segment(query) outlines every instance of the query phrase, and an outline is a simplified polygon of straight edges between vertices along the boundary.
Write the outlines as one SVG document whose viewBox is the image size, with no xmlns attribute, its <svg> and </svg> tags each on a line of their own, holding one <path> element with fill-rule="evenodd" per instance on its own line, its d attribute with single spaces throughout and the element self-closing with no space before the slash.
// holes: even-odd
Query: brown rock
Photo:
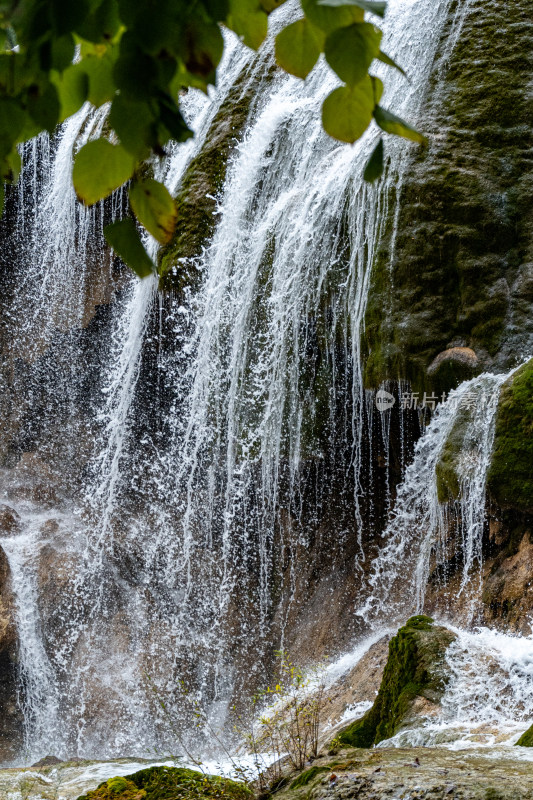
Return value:
<svg viewBox="0 0 533 800">
<path fill-rule="evenodd" d="M 33 767 L 41 767 L 54 766 L 63 763 L 60 759 L 53 755 L 49 755 L 42 758 L 38 761 L 31 766 Z"/>
<path fill-rule="evenodd" d="M 15 643 L 15 627 L 13 621 L 13 601 L 11 593 L 9 564 L 4 550 L 0 547 L 0 652 Z"/>
<path fill-rule="evenodd" d="M 0 507 L 0 535 L 8 535 L 17 534 L 20 530 L 20 518 L 17 512 L 9 506 L 2 504 Z"/>
<path fill-rule="evenodd" d="M 17 640 L 16 627 L 14 617 L 14 600 L 12 595 L 9 564 L 6 554 L 0 546 L 0 762 L 11 760 L 20 749 L 22 737 L 22 717 L 17 701 L 17 681 L 16 664 L 17 654 L 16 650 Z"/>
<path fill-rule="evenodd" d="M 530 633 L 524 626 L 533 606 L 533 543 L 530 533 L 526 532 L 523 536 L 517 551 L 514 555 L 504 559 L 497 569 L 486 579 L 483 595 L 483 600 L 488 609 L 488 617 L 493 618 L 501 618 L 510 627 L 525 633 Z"/>
<path fill-rule="evenodd" d="M 434 359 L 427 370 L 429 375 L 433 375 L 446 363 L 451 363 L 460 365 L 474 370 L 478 365 L 478 358 L 475 352 L 471 348 L 465 347 L 453 347 L 439 353 Z"/>
<path fill-rule="evenodd" d="M 341 677 L 327 692 L 330 699 L 326 712 L 329 725 L 323 736 L 324 742 L 331 739 L 336 730 L 347 723 L 340 721 L 345 710 L 356 703 L 366 702 L 373 702 L 380 686 L 385 665 L 387 661 L 389 636 L 385 636 L 370 647 L 367 652 L 352 669 L 351 671 Z"/>
</svg>

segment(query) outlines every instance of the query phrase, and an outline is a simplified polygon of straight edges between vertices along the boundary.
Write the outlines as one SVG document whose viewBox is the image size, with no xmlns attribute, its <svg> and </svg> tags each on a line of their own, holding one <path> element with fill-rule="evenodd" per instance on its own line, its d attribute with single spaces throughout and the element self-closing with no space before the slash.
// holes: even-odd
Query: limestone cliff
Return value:
<svg viewBox="0 0 533 800">
<path fill-rule="evenodd" d="M 511 4 L 498 0 L 476 0 L 463 6 L 466 16 L 453 52 L 436 66 L 430 98 L 420 124 L 431 139 L 428 151 L 417 155 L 399 187 L 400 211 L 395 227 L 391 220 L 375 266 L 366 319 L 367 354 L 365 375 L 368 386 L 377 387 L 384 378 L 409 380 L 418 388 L 449 388 L 480 369 L 507 369 L 533 349 L 533 159 L 533 97 L 529 89 L 533 75 L 533 33 L 529 0 L 517 0 Z M 428 369 L 440 352 L 457 346 L 471 348 L 479 360 L 472 365 L 450 361 L 428 377 Z"/>
</svg>

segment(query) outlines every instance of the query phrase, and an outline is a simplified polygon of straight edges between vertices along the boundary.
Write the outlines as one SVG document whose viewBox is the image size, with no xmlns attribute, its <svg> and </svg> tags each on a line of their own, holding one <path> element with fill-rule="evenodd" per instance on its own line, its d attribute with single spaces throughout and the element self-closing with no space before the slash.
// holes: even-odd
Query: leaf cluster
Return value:
<svg viewBox="0 0 533 800">
<path fill-rule="evenodd" d="M 148 158 L 164 156 L 169 141 L 182 142 L 193 135 L 180 111 L 179 98 L 183 91 L 193 87 L 206 92 L 214 84 L 224 47 L 223 26 L 233 30 L 249 48 L 258 49 L 268 33 L 268 16 L 286 0 L 67 0 L 0 0 L 0 34 L 4 40 L 0 55 L 0 167 L 3 182 L 16 183 L 21 170 L 19 145 L 43 131 L 53 132 L 57 125 L 89 103 L 96 107 L 109 103 L 109 134 L 84 145 L 75 156 L 73 184 L 81 202 L 92 206 L 129 181 L 130 208 L 138 223 L 161 244 L 171 241 L 178 220 L 175 202 L 163 184 L 154 180 L 138 180 L 139 166 Z M 379 105 L 383 89 L 381 81 L 368 73 L 375 58 L 400 69 L 381 49 L 382 31 L 365 17 L 368 12 L 377 20 L 385 15 L 386 3 L 382 0 L 300 0 L 302 17 L 284 27 L 276 38 L 275 49 L 277 64 L 291 74 L 305 79 L 322 54 L 343 83 L 326 98 L 322 110 L 323 127 L 333 137 L 344 142 L 355 142 L 374 120 L 383 131 L 423 142 L 423 136 Z M 141 278 L 155 272 L 155 265 L 145 249 L 138 224 L 130 216 L 105 228 L 107 241 Z M 381 139 L 365 171 L 366 180 L 375 180 L 383 170 L 383 148 Z"/>
</svg>

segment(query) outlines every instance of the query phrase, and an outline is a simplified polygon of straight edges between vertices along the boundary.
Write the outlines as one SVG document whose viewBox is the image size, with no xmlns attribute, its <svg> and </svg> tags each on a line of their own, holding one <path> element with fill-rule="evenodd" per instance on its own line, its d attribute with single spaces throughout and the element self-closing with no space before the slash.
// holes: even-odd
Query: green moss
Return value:
<svg viewBox="0 0 533 800">
<path fill-rule="evenodd" d="M 527 280 L 518 277 L 530 261 L 533 202 L 529 156 L 533 142 L 533 127 L 526 128 L 521 122 L 533 119 L 533 99 L 523 84 L 513 79 L 524 54 L 533 48 L 533 30 L 527 26 L 529 0 L 515 0 L 503 19 L 498 3 L 489 4 L 482 15 L 472 14 L 465 20 L 460 37 L 449 60 L 445 76 L 438 72 L 439 92 L 430 94 L 424 124 L 431 137 L 430 149 L 416 152 L 402 185 L 396 226 L 391 223 L 396 208 L 391 195 L 381 243 L 375 257 L 365 321 L 365 387 L 376 388 L 385 380 L 408 380 L 415 391 L 447 391 L 469 376 L 462 366 L 447 364 L 435 375 L 427 375 L 428 366 L 439 353 L 451 346 L 469 346 L 479 355 L 481 367 L 490 366 L 494 357 L 507 364 L 514 354 L 527 351 L 527 340 L 533 329 Z M 530 75 L 532 67 L 521 66 Z"/>
<path fill-rule="evenodd" d="M 314 766 L 303 772 L 294 780 L 290 783 L 290 789 L 296 789 L 307 785 L 318 775 L 325 772 L 329 772 L 332 770 L 328 764 L 323 766 Z"/>
<path fill-rule="evenodd" d="M 470 423 L 473 411 L 470 407 L 462 408 L 461 413 L 457 414 L 455 422 L 448 436 L 435 469 L 439 503 L 444 503 L 458 499 L 460 495 L 460 481 L 458 471 L 458 464 L 461 454 L 467 446 L 467 438 L 470 428 Z"/>
<path fill-rule="evenodd" d="M 114 777 L 100 784 L 96 789 L 81 796 L 77 800 L 202 800 L 206 798 L 220 798 L 220 800 L 250 800 L 252 793 L 244 784 L 216 776 L 207 775 L 190 769 L 165 767 L 151 767 L 124 777 Z"/>
<path fill-rule="evenodd" d="M 455 635 L 442 626 L 434 626 L 431 618 L 421 615 L 410 618 L 389 643 L 389 653 L 380 688 L 372 708 L 360 719 L 354 722 L 338 735 L 338 739 L 343 744 L 358 747 L 371 747 L 384 739 L 392 737 L 397 731 L 410 710 L 413 702 L 417 696 L 422 696 L 433 702 L 439 699 L 445 687 L 442 666 L 445 651 Z"/>
<path fill-rule="evenodd" d="M 248 74 L 244 71 L 234 85 L 212 121 L 203 146 L 198 154 L 190 163 L 178 188 L 176 199 L 178 211 L 178 222 L 174 236 L 170 243 L 161 248 L 158 255 L 158 266 L 160 278 L 160 290 L 182 292 L 186 286 L 196 286 L 199 278 L 195 262 L 206 242 L 213 233 L 216 217 L 216 198 L 224 185 L 229 157 L 241 137 L 249 113 L 253 92 L 246 80 Z"/>
<path fill-rule="evenodd" d="M 527 511 L 533 511 L 533 358 L 516 372 L 502 388 L 496 421 L 495 437 L 492 458 L 488 478 L 488 488 L 490 493 L 501 506 L 514 508 Z"/>
<path fill-rule="evenodd" d="M 533 724 L 520 738 L 516 743 L 517 746 L 533 747 Z"/>
</svg>

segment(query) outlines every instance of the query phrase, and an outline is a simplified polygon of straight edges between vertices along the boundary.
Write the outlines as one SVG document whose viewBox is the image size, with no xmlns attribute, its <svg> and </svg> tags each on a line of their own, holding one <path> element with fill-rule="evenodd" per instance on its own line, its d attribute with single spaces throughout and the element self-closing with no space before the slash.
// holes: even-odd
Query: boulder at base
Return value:
<svg viewBox="0 0 533 800">
<path fill-rule="evenodd" d="M 447 648 L 456 635 L 443 626 L 434 625 L 431 618 L 420 615 L 410 618 L 407 622 L 390 641 L 388 659 L 378 694 L 373 705 L 364 716 L 343 730 L 337 737 L 341 744 L 367 748 L 395 735 L 402 727 L 406 727 L 421 706 L 434 707 L 440 700 L 446 685 L 446 673 L 444 667 L 444 656 Z"/>
<path fill-rule="evenodd" d="M 533 747 L 533 724 L 520 738 L 516 743 L 517 746 Z"/>
<path fill-rule="evenodd" d="M 250 800 L 252 793 L 244 784 L 216 776 L 208 775 L 190 769 L 159 766 L 145 769 L 124 777 L 114 777 L 102 783 L 94 790 L 80 796 L 78 800 L 198 800 L 205 798 L 218 798 L 222 800 Z"/>
</svg>

